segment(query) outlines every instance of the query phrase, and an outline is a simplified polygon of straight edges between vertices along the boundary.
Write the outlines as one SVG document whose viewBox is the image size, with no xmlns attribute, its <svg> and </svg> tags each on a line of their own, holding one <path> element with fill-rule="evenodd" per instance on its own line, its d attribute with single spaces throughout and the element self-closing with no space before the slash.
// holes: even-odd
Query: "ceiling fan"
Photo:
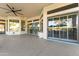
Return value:
<svg viewBox="0 0 79 59">
<path fill-rule="evenodd" d="M 8 12 L 5 13 L 11 13 L 12 12 L 16 17 L 17 15 L 18 14 L 22 15 L 24 14 L 18 12 L 23 10 L 21 9 L 16 10 L 14 7 L 10 7 L 9 3 L 8 5 L 7 3 L 6 5 L 9 9 L 1 7 L 0 8 L 8 11 Z"/>
</svg>

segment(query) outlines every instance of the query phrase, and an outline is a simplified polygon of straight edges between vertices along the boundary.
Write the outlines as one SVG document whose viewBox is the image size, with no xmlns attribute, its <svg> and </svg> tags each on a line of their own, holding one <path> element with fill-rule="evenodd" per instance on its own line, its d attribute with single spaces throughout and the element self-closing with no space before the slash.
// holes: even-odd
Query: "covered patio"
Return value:
<svg viewBox="0 0 79 59">
<path fill-rule="evenodd" d="M 79 45 L 72 44 L 68 44 L 63 42 L 56 41 L 52 41 L 43 39 L 39 39 L 37 36 L 29 35 L 16 35 L 12 36 L 10 35 L 11 36 L 5 35 L 0 35 L 0 57 L 1 55 L 4 56 L 57 56 L 61 55 L 64 56 L 75 55 L 79 55 Z"/>
</svg>

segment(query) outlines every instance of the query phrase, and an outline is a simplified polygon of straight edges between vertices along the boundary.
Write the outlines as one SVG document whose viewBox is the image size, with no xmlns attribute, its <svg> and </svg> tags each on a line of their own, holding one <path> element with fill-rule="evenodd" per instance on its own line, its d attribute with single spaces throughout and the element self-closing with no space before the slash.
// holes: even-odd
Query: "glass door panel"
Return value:
<svg viewBox="0 0 79 59">
<path fill-rule="evenodd" d="M 74 14 L 71 14 L 73 15 L 68 15 L 56 17 L 52 17 L 48 19 L 48 37 L 52 37 L 65 39 L 76 40 L 77 40 L 77 28 L 76 24 L 77 26 L 76 21 L 76 16 L 78 15 Z"/>
<path fill-rule="evenodd" d="M 60 17 L 60 22 L 61 20 L 60 25 L 60 38 L 68 39 L 67 38 L 67 16 L 62 16 L 64 17 Z"/>
<path fill-rule="evenodd" d="M 77 33 L 76 20 L 76 15 L 69 15 L 68 18 L 68 39 L 75 40 L 77 40 Z"/>
<path fill-rule="evenodd" d="M 42 32 L 43 32 L 43 18 L 40 22 L 40 24 L 39 27 L 40 25 L 39 31 Z"/>
<path fill-rule="evenodd" d="M 48 19 L 48 37 L 53 37 L 54 36 L 54 32 L 53 34 L 54 31 L 53 28 L 54 22 L 53 24 L 54 19 L 53 18 L 49 18 L 51 19 Z"/>
<path fill-rule="evenodd" d="M 33 35 L 37 35 L 37 34 L 39 30 L 39 23 L 37 21 L 36 23 L 32 23 L 32 33 Z"/>
<path fill-rule="evenodd" d="M 68 34 L 69 38 L 67 39 L 76 40 L 77 40 L 77 29 L 75 28 L 69 28 L 68 30 Z"/>
<path fill-rule="evenodd" d="M 67 38 L 67 28 L 62 28 L 60 31 L 60 38 L 68 39 Z"/>
<path fill-rule="evenodd" d="M 21 20 L 21 31 L 25 31 L 25 20 Z"/>
<path fill-rule="evenodd" d="M 59 18 L 54 18 L 54 23 L 53 21 L 54 27 L 53 25 L 54 31 L 54 37 L 59 38 L 59 25 L 60 23 Z"/>
<path fill-rule="evenodd" d="M 32 34 L 32 24 L 29 24 L 29 28 L 28 31 L 29 29 L 29 34 Z"/>
</svg>

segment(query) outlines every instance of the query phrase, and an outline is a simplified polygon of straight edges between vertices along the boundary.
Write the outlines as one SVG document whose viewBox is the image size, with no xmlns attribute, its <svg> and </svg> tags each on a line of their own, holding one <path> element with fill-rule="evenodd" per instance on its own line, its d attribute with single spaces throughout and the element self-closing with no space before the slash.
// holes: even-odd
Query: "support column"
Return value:
<svg viewBox="0 0 79 59">
<path fill-rule="evenodd" d="M 26 35 L 28 30 L 27 27 L 28 27 L 27 20 L 25 22 L 25 29 Z"/>
<path fill-rule="evenodd" d="M 21 34 L 21 20 L 19 18 L 19 34 Z"/>
<path fill-rule="evenodd" d="M 9 18 L 8 20 L 8 34 L 9 32 Z"/>
<path fill-rule="evenodd" d="M 77 21 L 77 39 L 79 42 L 79 11 L 78 9 Z M 79 4 L 78 2 L 78 6 L 79 8 Z"/>
<path fill-rule="evenodd" d="M 47 12 L 44 8 L 43 13 L 43 38 L 46 39 L 47 39 Z"/>
</svg>

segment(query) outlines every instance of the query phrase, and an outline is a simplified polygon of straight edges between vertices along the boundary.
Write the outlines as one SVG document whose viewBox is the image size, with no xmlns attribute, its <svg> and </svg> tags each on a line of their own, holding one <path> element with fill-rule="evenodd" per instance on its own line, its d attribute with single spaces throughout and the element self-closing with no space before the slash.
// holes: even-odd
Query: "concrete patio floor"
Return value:
<svg viewBox="0 0 79 59">
<path fill-rule="evenodd" d="M 11 36 L 5 35 L 0 35 L 0 56 L 68 56 L 73 55 L 71 56 L 76 55 L 78 55 L 79 57 L 79 46 L 69 44 L 61 43 L 53 41 L 49 41 L 44 39 L 39 39 L 39 38 L 35 36 L 25 35 L 18 35 L 14 36 L 16 35 L 13 36 L 9 35 Z"/>
</svg>

